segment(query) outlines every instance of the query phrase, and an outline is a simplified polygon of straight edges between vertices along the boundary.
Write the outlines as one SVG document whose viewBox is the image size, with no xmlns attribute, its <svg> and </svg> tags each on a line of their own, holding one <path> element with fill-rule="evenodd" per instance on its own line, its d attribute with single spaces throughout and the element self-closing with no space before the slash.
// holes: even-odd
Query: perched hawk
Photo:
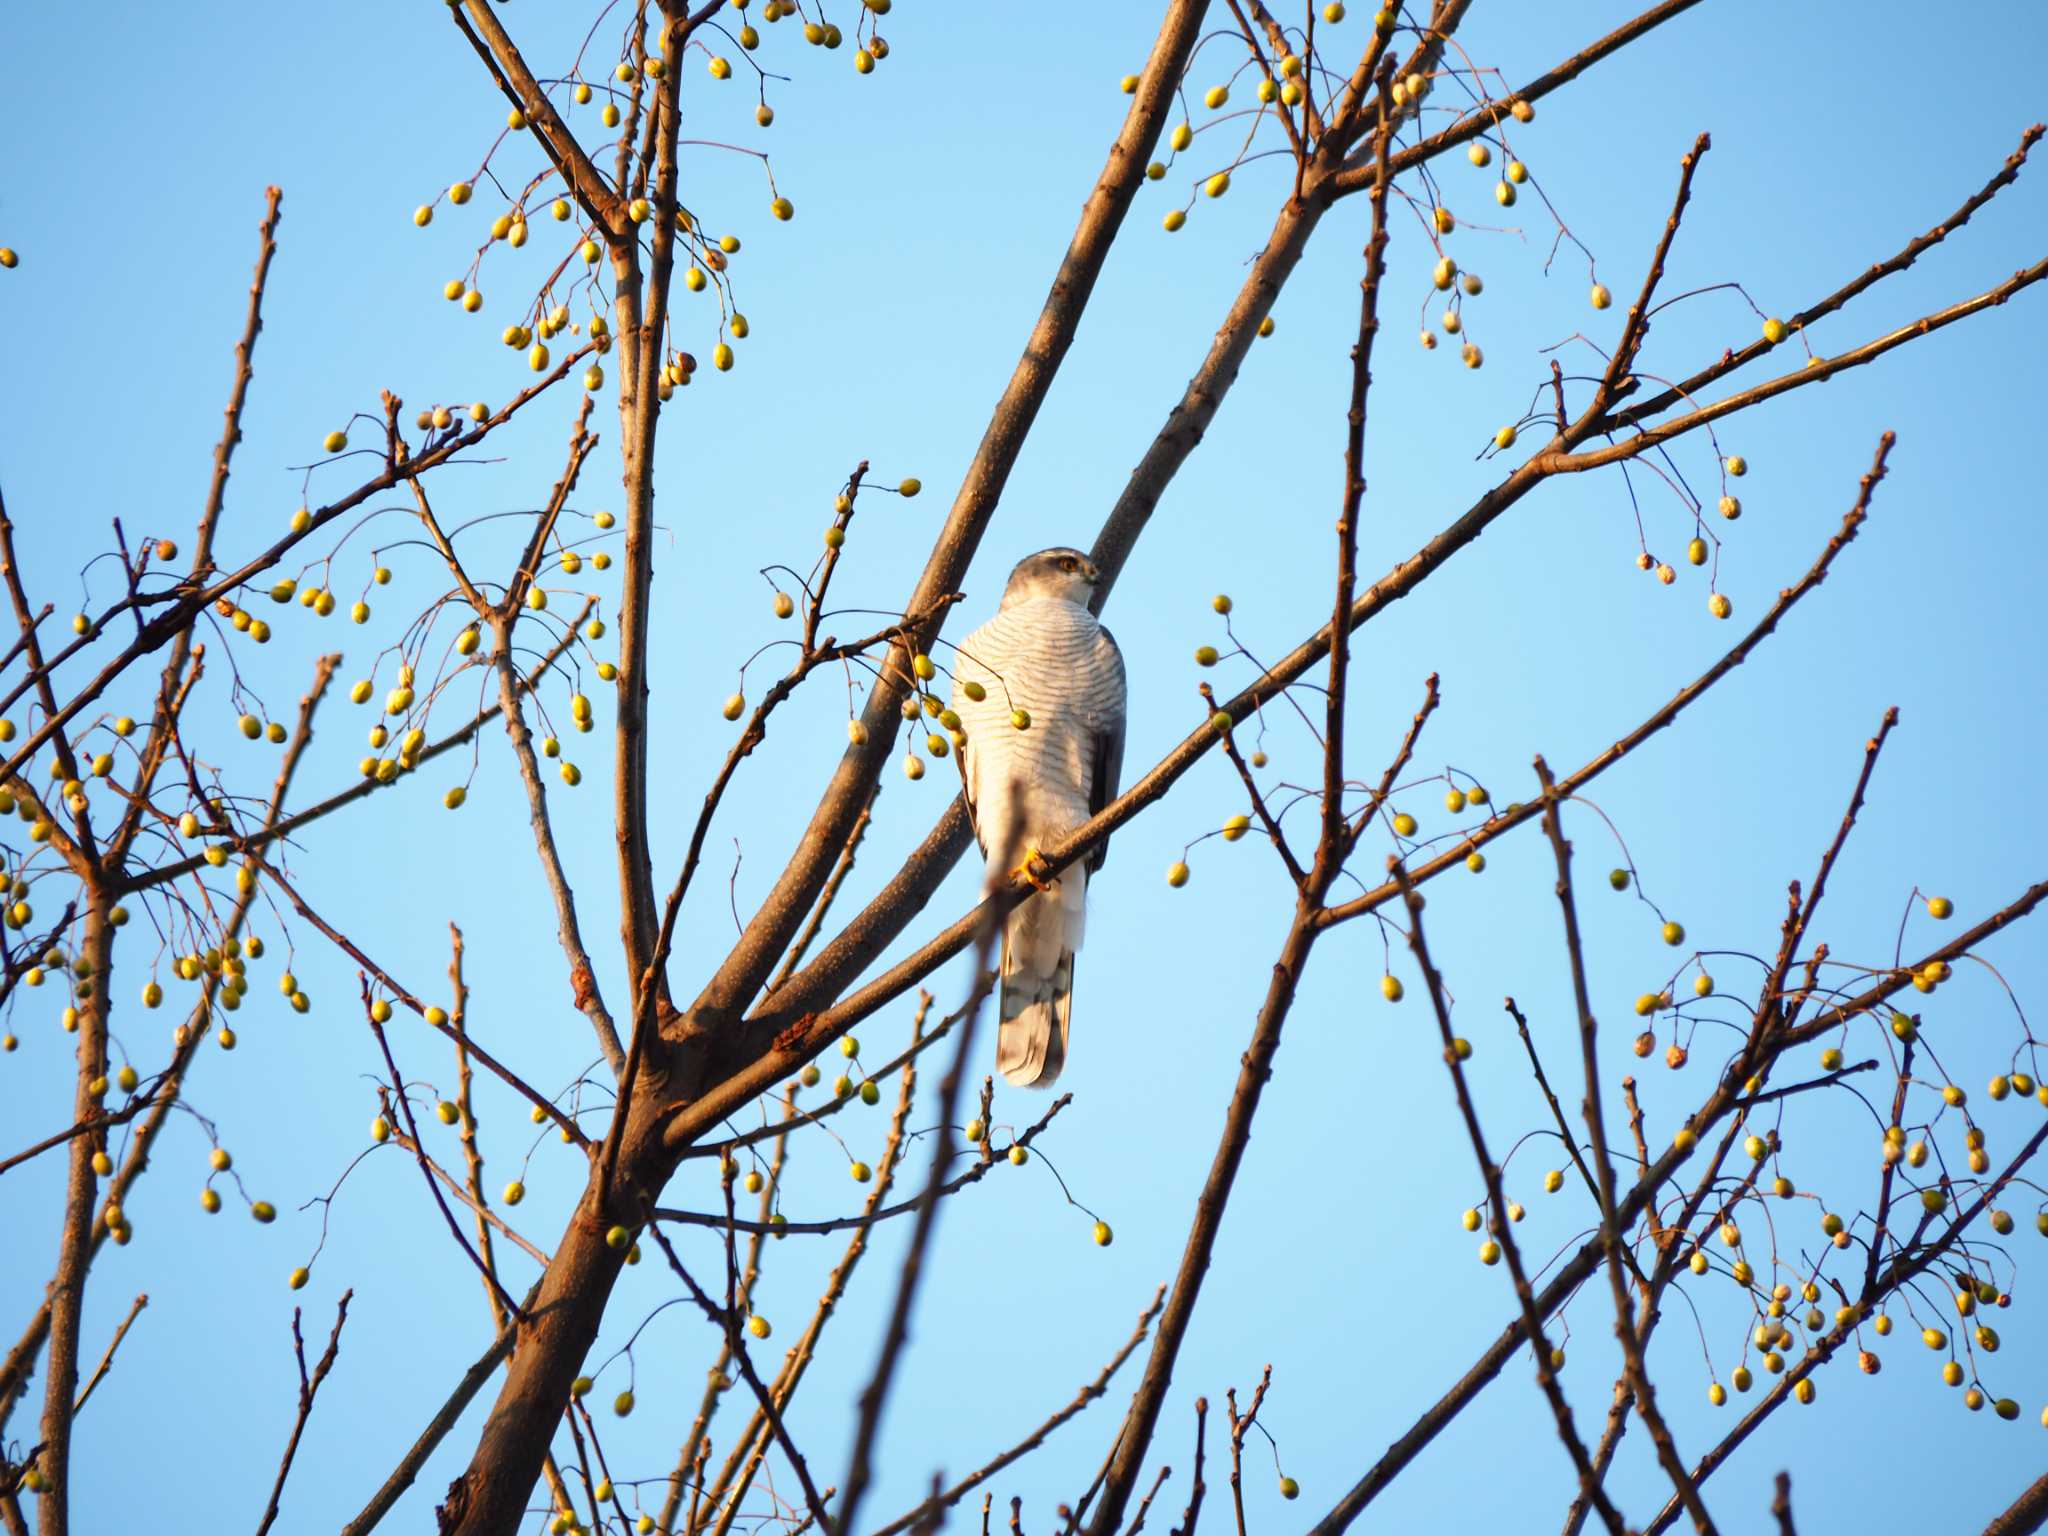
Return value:
<svg viewBox="0 0 2048 1536">
<path fill-rule="evenodd" d="M 1106 845 L 1048 882 L 1031 869 L 1037 849 L 1074 830 L 1115 798 L 1123 756 L 1126 707 L 1124 667 L 1117 645 L 1087 607 L 1100 572 L 1086 555 L 1069 548 L 1051 548 L 1021 560 L 1010 576 L 997 615 L 960 643 L 952 703 L 963 723 L 965 794 L 992 890 L 1021 867 L 1039 888 L 1008 916 L 1002 944 L 998 1065 L 1010 1083 L 1048 1087 L 1064 1067 L 1069 1029 L 1074 955 L 1082 940 L 1086 878 L 1103 864 Z"/>
</svg>

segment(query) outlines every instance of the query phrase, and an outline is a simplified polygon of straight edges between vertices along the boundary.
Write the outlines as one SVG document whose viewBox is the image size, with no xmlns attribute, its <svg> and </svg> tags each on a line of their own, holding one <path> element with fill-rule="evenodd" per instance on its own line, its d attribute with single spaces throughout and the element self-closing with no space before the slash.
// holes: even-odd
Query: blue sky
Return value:
<svg viewBox="0 0 2048 1536">
<path fill-rule="evenodd" d="M 492 256 L 475 319 L 440 298 L 496 209 L 488 196 L 416 230 L 410 212 L 470 173 L 501 127 L 501 103 L 439 7 L 17 9 L 0 22 L 0 97 L 12 168 L 0 212 L 1 479 L 32 589 L 69 608 L 109 528 L 189 539 L 224 401 L 265 185 L 285 187 L 285 215 L 223 542 L 239 554 L 267 545 L 302 498 L 301 465 L 388 387 L 413 404 L 511 394 L 524 369 L 496 340 L 556 248 Z M 1085 30 L 1018 8 L 896 7 L 874 77 L 767 32 L 778 121 L 752 125 L 750 86 L 689 81 L 705 137 L 767 149 L 797 220 L 775 224 L 759 162 L 696 150 L 685 195 L 717 227 L 731 227 L 751 323 L 732 374 L 705 378 L 667 416 L 653 644 L 656 875 L 665 886 L 730 734 L 717 712 L 741 660 L 778 634 L 761 566 L 809 566 L 840 481 L 862 457 L 889 481 L 918 475 L 923 499 L 876 507 L 857 522 L 834 596 L 888 609 L 907 592 L 1125 110 L 1115 85 L 1149 46 L 1151 7 L 1092 7 Z M 1787 881 L 1808 876 L 1853 784 L 1865 740 L 1889 704 L 1902 709 L 1818 930 L 1837 958 L 1883 964 L 1916 884 L 1969 922 L 2041 878 L 2048 815 L 2028 781 L 2043 748 L 2040 506 L 2028 445 L 2048 386 L 2041 294 L 1782 401 L 1722 434 L 1746 458 L 1745 517 L 1724 526 L 1720 586 L 1749 619 L 1810 564 L 1853 497 L 1881 430 L 1900 434 L 1869 525 L 1820 592 L 1677 729 L 1603 779 L 1567 822 L 1587 874 L 1617 862 L 1617 827 L 1651 894 L 1711 950 L 1768 952 Z M 128 1209 L 139 1231 L 98 1265 L 87 1310 L 86 1352 L 95 1358 L 138 1290 L 152 1297 L 80 1425 L 81 1529 L 146 1507 L 156 1529 L 252 1524 L 261 1509 L 295 1390 L 287 1321 L 295 1299 L 323 1338 L 335 1298 L 355 1289 L 280 1529 L 328 1529 L 353 1513 L 489 1336 L 481 1292 L 399 1153 L 371 1156 L 326 1195 L 365 1140 L 381 1067 L 352 1001 L 352 968 L 292 924 L 260 924 L 317 1005 L 302 1019 L 282 1006 L 265 967 L 240 1049 L 207 1053 L 192 1078 L 250 1190 L 283 1213 L 274 1227 L 199 1211 L 209 1141 L 181 1119 Z M 876 1519 L 987 1458 L 1073 1396 L 1126 1335 L 1177 1256 L 1285 919 L 1289 892 L 1268 851 L 1209 840 L 1186 888 L 1160 878 L 1188 842 L 1241 808 L 1227 766 L 1208 762 L 1122 833 L 1095 887 L 1070 1058 L 1071 1105 L 1023 1171 L 1003 1170 L 950 1204 L 868 1510 Z M 1190 1406 L 1272 1363 L 1265 1418 L 1303 1501 L 1282 1506 L 1257 1448 L 1246 1497 L 1258 1529 L 1308 1523 L 1505 1325 L 1513 1310 L 1457 1220 L 1481 1192 L 1410 966 L 1406 1004 L 1378 998 L 1383 938 L 1370 924 L 1317 951 L 1271 1086 L 1152 1460 L 1184 1501 Z M 1895 250 L 1980 187 L 2039 113 L 2033 12 L 2015 8 L 1966 76 L 1936 73 L 1924 43 L 1924 7 L 1871 3 L 1855 13 L 1715 0 L 1547 102 L 1516 141 L 1600 277 L 1627 296 L 1639 285 L 1682 156 L 1712 130 L 1667 293 L 1737 280 L 1763 312 L 1787 314 Z M 1392 751 L 1432 670 L 1445 703 L 1422 742 L 1416 776 L 1476 774 L 1502 801 L 1526 795 L 1540 750 L 1561 772 L 1625 732 L 1731 642 L 1694 571 L 1662 589 L 1636 569 L 1628 493 L 1614 474 L 1573 477 L 1537 493 L 1357 640 L 1353 759 L 1375 767 Z M 1129 770 L 1153 763 L 1199 717 L 1191 650 L 1221 637 L 1209 598 L 1228 591 L 1238 633 L 1260 655 L 1310 633 L 1325 610 L 1365 205 L 1326 220 L 1206 441 L 1173 485 L 1106 612 L 1133 680 Z M 441 986 L 448 922 L 467 934 L 472 1028 L 542 1084 L 565 1085 L 588 1066 L 503 737 L 487 731 L 468 806 L 439 806 L 467 768 L 446 758 L 370 812 L 311 830 L 292 857 L 308 899 L 422 994 Z M 1021 554 L 1088 541 L 1197 362 L 1281 196 L 1282 161 L 1249 169 L 1169 238 L 1187 171 L 1143 192 L 967 583 L 964 633 Z M 1476 374 L 1415 345 L 1433 258 L 1413 222 L 1399 222 L 1377 361 L 1360 563 L 1374 575 L 1409 553 L 1499 476 L 1474 460 L 1575 332 L 1610 343 L 1625 307 L 1588 309 L 1586 262 L 1525 196 L 1517 229 L 1465 228 L 1453 248 L 1487 288 L 1466 316 L 1489 362 Z M 1838 1362 L 1812 1410 L 1787 1407 L 1710 1485 L 1724 1521 L 1754 1524 L 1788 1466 L 1798 1507 L 1841 1525 L 1974 1528 L 2039 1466 L 2048 1343 L 2032 1315 L 2033 1195 L 2012 1201 L 2022 1268 L 1987 1385 L 2021 1400 L 2022 1422 L 1966 1413 L 1904 1328 L 1880 1377 Z M 1565 1079 L 1567 983 L 1547 852 L 1531 829 L 1490 849 L 1488 869 L 1431 890 L 1431 942 L 1475 1046 L 1474 1087 L 1496 1149 L 1544 1116 L 1497 998 L 1512 994 L 1535 1023 L 1554 1076 Z M 708 843 L 674 973 L 686 994 L 759 900 L 844 739 L 844 698 L 823 678 L 776 719 Z M 1548 1528 L 1569 1495 L 1528 1369 L 1512 1366 L 1360 1527 Z M 1815 332 L 1829 353 L 1980 291 L 2040 257 L 2046 218 L 2037 167 L 1951 240 Z M 1999 982 L 2029 1003 L 2048 985 L 2042 947 L 2022 932 L 1928 1004 L 1929 1034 L 2008 1151 L 2039 1107 L 1982 1104 L 2024 1031 Z M 236 643 L 242 678 L 286 716 L 320 648 L 343 648 L 343 680 L 441 591 L 419 548 L 396 548 L 365 630 L 278 609 L 267 650 Z M 660 1478 L 695 1407 L 710 1340 L 686 1307 L 639 1334 L 631 1369 L 640 1407 L 608 1429 L 615 1476 Z M 791 1421 L 821 1480 L 835 1480 L 902 1231 L 884 1231 L 834 1324 Z M 1610 1083 L 1631 1065 L 1629 1000 L 1671 974 L 1647 910 L 1596 881 L 1584 905 Z M 1877 1124 L 1854 1099 L 1800 1102 L 1785 1126 L 1788 1172 L 1839 1208 L 1860 1207 L 1875 1184 Z M 533 505 L 559 470 L 571 396 L 503 434 L 503 461 L 443 473 L 445 521 Z M 492 1187 L 522 1173 L 522 1227 L 547 1245 L 581 1185 L 510 1095 L 480 1086 Z M 1463 40 L 1473 62 L 1528 79 L 1631 12 L 1477 7 Z M 4 1065 L 9 1143 L 56 1128 L 71 1065 L 49 995 L 22 995 Z M 59 1168 L 49 1159 L 0 1182 L 0 1295 L 24 1317 L 48 1278 Z M 587 933 L 603 949 L 615 920 L 607 797 L 592 736 L 583 789 L 553 797 Z M 1092 1476 L 1138 1366 L 1041 1455 L 995 1485 L 1026 1498 L 1029 1530 Z M 1679 1445 L 1696 1456 L 1734 1421 L 1710 1407 L 1694 1310 L 1673 1299 L 1652 1358 Z M 1757 332 L 1732 292 L 1708 293 L 1659 317 L 1644 367 L 1674 377 Z M 1537 1187 L 1554 1156 L 1539 1141 L 1509 1164 L 1532 1263 L 1573 1244 L 1590 1218 L 1585 1201 Z M 839 1251 L 836 1240 L 774 1246 L 758 1297 L 781 1339 L 795 1337 Z M 849 895 L 863 896 L 928 825 L 944 793 L 891 775 Z M 1603 1292 L 1574 1304 L 1566 1383 L 1590 1436 L 1614 1365 Z M 785 1183 L 785 1210 L 806 1217 L 848 1208 L 853 1189 L 830 1139 L 802 1142 Z M 1640 1068 L 1654 1129 L 1698 1101 L 1728 1036 L 1707 1025 L 1692 1066 Z M 306 797 L 341 786 L 369 722 L 331 698 L 305 775 Z M 1725 1278 L 1690 1290 L 1715 1370 L 1736 1364 L 1748 1320 Z M 243 745 L 215 665 L 208 744 L 239 783 L 268 785 L 275 749 Z M 505 13 L 536 59 L 558 65 L 582 39 L 586 7 Z M 669 1293 L 653 1265 L 622 1285 L 594 1362 L 610 1357 Z M 474 1444 L 475 1414 L 448 1439 L 391 1528 L 418 1529 Z M 577 507 L 616 505 L 616 420 L 606 393 Z M 1650 547 L 1674 563 L 1691 532 L 1676 499 L 1638 475 Z M 1613 1479 L 1623 1510 L 1645 1521 L 1664 1496 L 1641 1436 Z M 368 546 L 405 537 L 401 515 L 353 537 L 335 567 L 344 604 L 368 577 Z M 452 1062 L 426 1030 L 394 1037 L 409 1079 L 447 1086 Z M 1450 206 L 1490 224 L 1492 171 L 1441 168 Z M 115 1020 L 146 1071 L 165 1050 L 164 1015 Z M 1312 744 L 1275 716 L 1277 777 L 1313 775 Z M 878 1062 L 909 1032 L 908 1005 L 863 1028 Z M 963 868 L 911 935 L 965 909 L 974 877 Z M 853 1156 L 878 1151 L 883 1110 L 838 1125 Z M 146 943 L 118 956 L 115 996 L 129 998 L 149 970 Z M 670 1200 L 711 1208 L 707 1164 L 686 1166 Z M 706 300 L 679 301 L 686 344 L 709 351 Z M 1689 439 L 1673 456 L 1711 494 L 1712 449 Z M 313 1282 L 299 1298 L 283 1280 L 328 1226 Z M 1811 1204 L 1788 1207 L 1782 1241 L 1812 1248 Z M 1028 1123 L 1043 1100 L 1006 1091 L 1001 1123 Z M 1055 1182 L 1115 1224 L 1110 1250 Z M 1407 798 L 1440 831 L 1441 784 Z M 1730 955 L 1713 967 L 1731 990 L 1756 968 Z M 1203 53 L 1195 83 L 1221 77 L 1227 46 Z M 145 714 L 146 676 L 109 706 Z M 942 976 L 942 1008 L 961 995 L 959 967 Z"/>
</svg>

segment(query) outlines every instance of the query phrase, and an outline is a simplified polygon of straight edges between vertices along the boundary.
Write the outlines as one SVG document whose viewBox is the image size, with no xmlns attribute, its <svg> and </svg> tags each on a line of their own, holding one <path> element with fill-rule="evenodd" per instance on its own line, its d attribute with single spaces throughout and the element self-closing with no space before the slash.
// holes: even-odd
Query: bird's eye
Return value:
<svg viewBox="0 0 2048 1536">
<path fill-rule="evenodd" d="M 1062 557 L 1060 563 L 1062 570 L 1068 573 L 1073 573 L 1077 568 L 1077 562 L 1072 556 L 1067 557 Z"/>
</svg>

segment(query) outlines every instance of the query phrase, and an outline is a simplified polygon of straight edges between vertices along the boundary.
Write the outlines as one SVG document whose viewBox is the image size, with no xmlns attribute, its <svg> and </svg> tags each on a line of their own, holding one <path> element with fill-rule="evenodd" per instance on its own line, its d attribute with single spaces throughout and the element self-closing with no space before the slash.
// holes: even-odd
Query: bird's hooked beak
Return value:
<svg viewBox="0 0 2048 1536">
<path fill-rule="evenodd" d="M 1089 586 L 1094 587 L 1099 585 L 1102 574 L 1099 567 L 1092 561 L 1084 561 L 1082 568 L 1083 579 Z"/>
</svg>

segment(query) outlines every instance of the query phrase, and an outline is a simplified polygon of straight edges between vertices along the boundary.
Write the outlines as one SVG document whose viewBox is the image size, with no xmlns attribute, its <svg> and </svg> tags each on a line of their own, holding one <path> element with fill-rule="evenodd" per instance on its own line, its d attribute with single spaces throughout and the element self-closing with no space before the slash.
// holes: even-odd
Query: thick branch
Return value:
<svg viewBox="0 0 2048 1536">
<path fill-rule="evenodd" d="M 1317 933 L 1308 895 L 1298 898 L 1292 922 L 1272 970 L 1268 988 L 1244 1056 L 1212 1163 L 1196 1205 L 1181 1262 L 1142 1377 L 1123 1422 L 1100 1498 L 1087 1529 L 1089 1536 L 1115 1536 L 1139 1476 L 1204 1279 L 1265 1086 L 1270 1079 L 1283 1028 Z"/>
<path fill-rule="evenodd" d="M 905 612 L 923 613 L 943 595 L 958 590 L 1040 407 L 1078 330 L 1082 314 L 1156 145 L 1206 9 L 1206 0 L 1169 0 L 1135 98 L 1092 193 L 1022 356 L 998 404 Z M 847 749 L 782 878 L 755 915 L 741 940 L 693 1006 L 692 1014 L 734 1020 L 766 979 L 817 896 L 892 749 L 894 730 L 910 677 L 908 665 L 891 665 L 871 689 L 864 713 L 867 741 Z"/>
</svg>

